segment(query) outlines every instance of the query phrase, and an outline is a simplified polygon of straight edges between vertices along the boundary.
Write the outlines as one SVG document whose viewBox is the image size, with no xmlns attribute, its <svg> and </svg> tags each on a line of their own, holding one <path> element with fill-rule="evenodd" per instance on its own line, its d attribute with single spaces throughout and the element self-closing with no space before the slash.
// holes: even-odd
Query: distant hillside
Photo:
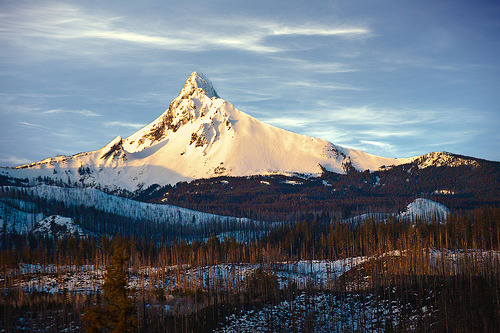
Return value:
<svg viewBox="0 0 500 333">
<path fill-rule="evenodd" d="M 154 186 L 141 192 L 135 196 L 138 200 L 170 204 L 208 212 L 214 212 L 236 216 L 277 219 L 309 212 L 341 212 L 340 219 L 369 212 L 393 213 L 401 211 L 416 198 L 424 197 L 443 204 L 452 210 L 478 208 L 485 204 L 498 206 L 500 202 L 500 163 L 464 157 L 457 157 L 470 163 L 457 166 L 439 165 L 422 165 L 422 160 L 370 172 L 361 172 L 353 170 L 344 175 L 324 170 L 321 177 L 296 176 L 290 177 L 281 175 L 242 177 L 220 177 L 180 183 L 175 186 L 160 187 Z"/>
</svg>

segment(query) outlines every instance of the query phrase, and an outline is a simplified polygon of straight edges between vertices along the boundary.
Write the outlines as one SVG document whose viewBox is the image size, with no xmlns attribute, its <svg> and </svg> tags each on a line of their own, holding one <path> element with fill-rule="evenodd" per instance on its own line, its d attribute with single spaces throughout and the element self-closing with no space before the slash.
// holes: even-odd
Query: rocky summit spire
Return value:
<svg viewBox="0 0 500 333">
<path fill-rule="evenodd" d="M 188 93 L 196 89 L 200 89 L 210 98 L 214 97 L 219 98 L 219 97 L 212 84 L 204 75 L 198 72 L 193 72 L 188 79 L 185 84 L 181 91 L 181 95 L 186 92 Z"/>
</svg>

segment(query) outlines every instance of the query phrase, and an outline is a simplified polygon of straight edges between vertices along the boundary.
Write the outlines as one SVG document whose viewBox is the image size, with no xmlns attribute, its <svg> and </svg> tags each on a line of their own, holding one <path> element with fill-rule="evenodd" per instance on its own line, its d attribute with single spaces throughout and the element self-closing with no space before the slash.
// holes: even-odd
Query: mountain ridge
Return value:
<svg viewBox="0 0 500 333">
<path fill-rule="evenodd" d="M 460 165 L 469 161 L 451 154 L 442 152 L 401 159 L 387 158 L 373 155 L 357 150 L 336 145 L 325 140 L 291 132 L 262 122 L 237 109 L 230 103 L 219 97 L 211 82 L 198 72 L 192 72 L 178 95 L 158 118 L 125 139 L 119 136 L 100 149 L 71 156 L 60 156 L 10 169 L 0 168 L 0 175 L 34 180 L 41 177 L 47 177 L 68 185 L 100 186 L 110 190 L 122 189 L 133 191 L 154 185 L 172 185 L 180 181 L 221 176 L 244 176 L 274 174 L 306 174 L 318 176 L 325 170 L 338 173 L 345 173 L 351 168 L 360 171 L 371 170 L 408 163 L 420 158 L 423 165 L 454 163 Z"/>
</svg>

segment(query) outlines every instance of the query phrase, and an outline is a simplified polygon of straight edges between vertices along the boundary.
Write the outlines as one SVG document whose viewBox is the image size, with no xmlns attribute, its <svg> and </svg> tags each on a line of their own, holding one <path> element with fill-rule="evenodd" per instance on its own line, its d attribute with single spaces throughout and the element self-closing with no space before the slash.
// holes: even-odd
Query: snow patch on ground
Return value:
<svg viewBox="0 0 500 333">
<path fill-rule="evenodd" d="M 304 183 L 299 181 L 293 180 L 286 180 L 280 183 L 291 185 L 301 185 Z"/>
<path fill-rule="evenodd" d="M 453 195 L 456 193 L 453 191 L 443 189 L 441 190 L 436 190 L 433 192 L 434 194 L 449 195 Z"/>
<path fill-rule="evenodd" d="M 26 234 L 30 232 L 33 228 L 36 223 L 44 218 L 44 214 L 40 213 L 30 213 L 13 207 L 6 202 L 0 200 L 0 233 L 10 234 L 14 232 L 18 234 Z"/>
<path fill-rule="evenodd" d="M 350 294 L 339 296 L 321 292 L 313 295 L 303 293 L 290 301 L 283 301 L 275 305 L 267 305 L 263 307 L 231 315 L 226 318 L 226 323 L 219 329 L 215 331 L 219 333 L 289 332 L 384 332 L 387 327 L 393 327 L 409 317 L 415 319 L 404 324 L 411 329 L 416 329 L 417 320 L 428 314 L 428 308 L 416 308 L 399 300 L 390 300 L 370 295 Z M 412 315 L 403 317 L 403 311 Z"/>
<path fill-rule="evenodd" d="M 136 271 L 129 271 L 130 286 L 134 288 L 155 288 L 160 287 L 170 290 L 177 288 L 190 288 L 196 285 L 205 290 L 212 290 L 223 285 L 228 287 L 242 285 L 247 277 L 262 265 L 245 263 L 233 263 L 194 267 L 190 265 L 184 265 L 165 267 L 143 267 Z M 17 279 L 16 285 L 27 291 L 41 291 L 53 293 L 66 291 L 88 293 L 98 291 L 104 280 L 105 267 L 97 267 L 93 265 L 71 266 L 63 266 L 32 264 L 21 264 L 19 268 L 8 271 L 8 275 Z M 336 278 L 370 258 L 366 257 L 354 257 L 335 261 L 323 260 L 271 263 L 264 266 L 267 272 L 277 275 L 281 289 L 293 282 L 300 288 L 304 288 L 312 282 L 325 287 L 334 282 Z M 165 277 L 152 287 L 150 280 L 151 276 L 160 275 Z"/>
</svg>

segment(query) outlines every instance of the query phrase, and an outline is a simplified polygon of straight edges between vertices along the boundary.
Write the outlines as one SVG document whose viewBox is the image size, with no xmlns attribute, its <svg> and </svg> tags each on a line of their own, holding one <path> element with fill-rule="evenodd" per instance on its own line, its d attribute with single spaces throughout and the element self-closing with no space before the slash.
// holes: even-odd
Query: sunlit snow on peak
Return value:
<svg viewBox="0 0 500 333">
<path fill-rule="evenodd" d="M 202 89 L 206 95 L 210 98 L 219 98 L 218 94 L 213 87 L 213 84 L 201 73 L 195 71 L 194 73 L 193 71 L 183 87 L 182 91 L 191 91 L 195 89 Z"/>
</svg>

